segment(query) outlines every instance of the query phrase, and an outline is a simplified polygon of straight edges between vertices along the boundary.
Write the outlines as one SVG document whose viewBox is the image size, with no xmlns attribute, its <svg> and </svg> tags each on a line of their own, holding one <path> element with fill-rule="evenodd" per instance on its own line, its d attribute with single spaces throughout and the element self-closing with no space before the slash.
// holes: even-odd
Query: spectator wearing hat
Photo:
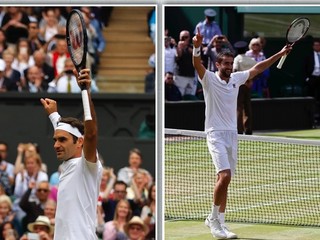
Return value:
<svg viewBox="0 0 320 240">
<path fill-rule="evenodd" d="M 204 13 L 205 17 L 205 20 L 198 23 L 195 28 L 194 30 L 194 34 L 195 34 L 199 31 L 197 30 L 199 27 L 200 32 L 203 37 L 202 44 L 202 51 L 201 58 L 204 66 L 206 66 L 210 65 L 210 57 L 207 49 L 213 45 L 212 39 L 216 36 L 220 36 L 222 33 L 219 25 L 215 22 L 216 12 L 214 9 L 208 8 L 209 9 L 205 9 Z M 214 66 L 214 61 L 213 64 Z"/>
<path fill-rule="evenodd" d="M 25 234 L 19 239 L 22 240 L 29 240 L 31 234 L 34 235 L 38 235 L 38 239 L 41 240 L 52 240 L 53 238 L 54 227 L 50 224 L 50 221 L 48 217 L 41 215 L 34 221 L 36 222 L 30 223 L 28 225 L 28 231 L 29 229 L 30 233 Z"/>
<path fill-rule="evenodd" d="M 141 218 L 137 216 L 135 216 L 125 225 L 124 230 L 128 237 L 128 240 L 147 240 L 146 237 L 146 236 L 149 231 L 148 227 L 146 226 Z"/>
<path fill-rule="evenodd" d="M 215 22 L 216 12 L 214 9 L 208 8 L 209 9 L 205 9 L 204 13 L 205 17 L 205 20 L 198 23 L 195 28 L 194 33 L 195 35 L 197 32 L 198 27 L 202 36 L 203 34 L 203 39 L 202 44 L 203 46 L 207 46 L 211 40 L 215 35 L 221 35 L 222 33 L 219 25 Z"/>
<path fill-rule="evenodd" d="M 252 79 L 248 79 L 246 83 L 240 86 L 238 95 L 237 104 L 237 122 L 238 134 L 242 134 L 244 133 L 248 135 L 252 135 L 252 116 L 251 97 L 251 93 Z M 238 55 L 234 59 L 233 70 L 234 72 L 248 70 L 256 64 L 256 61 L 252 58 L 245 55 L 248 46 L 247 42 L 243 41 L 239 41 L 234 44 L 234 48 L 237 50 Z"/>
<path fill-rule="evenodd" d="M 18 91 L 18 85 L 5 76 L 5 72 L 6 64 L 4 60 L 2 59 L 0 59 L 0 92 L 14 91 Z"/>
</svg>

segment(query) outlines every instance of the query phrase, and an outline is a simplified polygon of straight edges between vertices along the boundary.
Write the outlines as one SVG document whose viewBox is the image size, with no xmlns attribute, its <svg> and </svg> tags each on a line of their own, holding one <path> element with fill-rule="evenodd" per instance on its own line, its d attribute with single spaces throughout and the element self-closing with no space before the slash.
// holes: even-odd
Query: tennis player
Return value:
<svg viewBox="0 0 320 240">
<path fill-rule="evenodd" d="M 62 171 L 59 180 L 57 207 L 55 219 L 55 224 L 54 239 L 59 240 L 63 239 L 68 240 L 96 240 L 97 238 L 95 231 L 96 215 L 100 182 L 102 174 L 102 165 L 98 158 L 97 149 L 97 128 L 96 117 L 94 108 L 89 91 L 91 84 L 90 69 L 82 69 L 79 76 L 74 69 L 74 73 L 77 78 L 78 85 L 84 84 L 88 92 L 92 120 L 84 121 L 84 123 L 77 119 L 72 117 L 64 118 L 58 114 L 56 101 L 47 98 L 40 100 L 54 127 L 54 133 L 53 137 L 54 143 L 54 147 L 58 160 L 62 161 L 61 167 Z"/>
<path fill-rule="evenodd" d="M 279 52 L 267 59 L 258 63 L 248 70 L 232 73 L 234 56 L 231 52 L 224 52 L 218 55 L 216 63 L 217 72 L 210 72 L 201 64 L 200 49 L 203 37 L 198 30 L 197 34 L 193 38 L 193 63 L 198 75 L 199 80 L 202 85 L 206 107 L 205 114 L 205 131 L 207 135 L 207 143 L 209 151 L 212 157 L 213 163 L 216 169 L 217 179 L 214 189 L 212 211 L 204 222 L 211 230 L 212 235 L 219 239 L 230 239 L 237 238 L 237 235 L 228 230 L 225 224 L 225 212 L 227 200 L 227 192 L 230 181 L 235 172 L 237 161 L 237 118 L 236 114 L 237 106 L 237 98 L 239 87 L 249 79 L 253 79 L 254 77 L 268 68 L 282 56 L 289 53 L 292 47 L 288 46 L 283 47 Z"/>
</svg>

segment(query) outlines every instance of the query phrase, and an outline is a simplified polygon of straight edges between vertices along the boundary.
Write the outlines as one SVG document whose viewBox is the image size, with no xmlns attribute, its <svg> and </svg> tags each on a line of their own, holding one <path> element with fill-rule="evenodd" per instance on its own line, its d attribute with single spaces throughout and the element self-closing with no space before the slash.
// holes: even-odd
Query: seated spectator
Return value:
<svg viewBox="0 0 320 240">
<path fill-rule="evenodd" d="M 48 181 L 48 177 L 47 173 L 43 172 L 41 169 L 41 158 L 39 154 L 33 154 L 31 155 L 26 155 L 24 159 L 24 167 L 21 171 L 17 173 L 15 180 L 14 197 L 15 195 L 14 208 L 15 212 L 16 210 L 17 215 L 20 220 L 25 216 L 25 212 L 19 207 L 19 204 L 20 200 L 25 193 L 29 188 L 28 182 L 34 182 L 39 183 L 43 181 Z M 32 189 L 31 192 L 30 196 L 30 200 L 35 200 L 36 198 L 36 189 Z"/>
<path fill-rule="evenodd" d="M 39 68 L 42 72 L 43 76 L 43 81 L 42 85 L 45 91 L 46 90 L 48 89 L 48 85 L 54 78 L 54 69 L 45 62 L 46 60 L 46 55 L 44 51 L 42 50 L 36 50 L 33 54 L 34 61 L 35 63 L 34 65 Z M 27 84 L 29 81 L 27 73 L 28 69 L 27 68 L 24 72 L 24 74 Z"/>
<path fill-rule="evenodd" d="M 182 96 L 180 90 L 179 92 L 179 88 L 175 85 L 174 80 L 174 76 L 172 72 L 166 72 L 165 77 L 165 100 L 170 101 L 178 101 L 182 100 Z"/>
<path fill-rule="evenodd" d="M 148 227 L 149 227 L 149 231 L 146 237 L 148 239 L 155 239 L 155 234 L 156 214 L 156 187 L 154 183 L 149 189 L 148 194 L 148 201 L 146 205 L 142 208 L 141 214 L 141 218 Z"/>
<path fill-rule="evenodd" d="M 73 72 L 74 66 L 71 59 L 67 58 L 68 59 L 65 59 L 64 67 L 64 71 L 62 72 L 52 81 L 49 84 L 48 92 L 53 93 L 51 92 L 64 93 L 78 93 L 82 92 L 78 85 L 76 78 Z"/>
<path fill-rule="evenodd" d="M 115 214 L 113 220 L 106 222 L 104 226 L 103 236 L 103 240 L 121 240 L 121 239 L 125 240 L 128 238 L 127 237 L 124 231 L 124 226 L 128 223 L 132 216 L 132 212 L 130 207 L 130 203 L 127 200 L 123 199 L 118 202 L 115 210 Z"/>
<path fill-rule="evenodd" d="M 127 188 L 127 198 L 130 199 L 134 200 L 137 204 L 138 203 L 141 208 L 146 204 L 148 196 L 148 188 L 149 186 L 148 177 L 147 177 L 145 172 L 143 171 L 137 170 L 134 174 L 131 182 L 131 186 Z"/>
<path fill-rule="evenodd" d="M 58 33 L 59 23 L 54 10 L 53 8 L 44 8 L 44 10 L 42 12 L 42 17 L 40 29 L 39 33 L 40 33 L 41 38 L 43 38 L 45 42 L 48 42 Z"/>
<path fill-rule="evenodd" d="M 100 191 L 99 196 L 101 197 L 102 201 L 106 200 L 110 198 L 110 195 L 113 189 L 114 184 L 116 180 L 116 177 L 114 173 L 113 168 L 109 168 L 105 167 L 103 169 L 101 182 L 100 185 Z"/>
<path fill-rule="evenodd" d="M 146 170 L 140 167 L 142 164 L 142 154 L 140 150 L 136 148 L 129 150 L 129 166 L 121 168 L 118 172 L 117 179 L 120 181 L 124 181 L 129 187 L 131 184 L 132 178 L 134 174 L 137 170 L 142 170 L 140 171 L 146 172 L 146 174 L 148 178 L 148 185 L 150 186 L 152 183 L 153 182 L 151 174 Z"/>
<path fill-rule="evenodd" d="M 22 81 L 20 72 L 17 70 L 12 68 L 12 64 L 14 60 L 14 54 L 12 50 L 13 49 L 7 49 L 2 53 L 4 62 L 5 62 L 5 69 L 4 71 L 5 77 L 9 79 L 9 85 L 7 88 L 8 91 L 21 91 L 22 87 L 26 84 Z M 0 70 L 2 66 L 0 63 Z"/>
<path fill-rule="evenodd" d="M 122 181 L 117 180 L 114 185 L 113 194 L 113 199 L 107 199 L 103 201 L 102 202 L 102 207 L 104 214 L 104 221 L 106 222 L 110 221 L 114 218 L 116 206 L 119 201 L 123 199 L 127 199 L 127 193 L 126 188 L 127 190 L 127 185 Z M 127 200 L 129 201 L 132 212 L 132 214 L 136 216 L 140 216 L 141 210 L 141 209 L 137 203 L 132 200 Z"/>
<path fill-rule="evenodd" d="M 44 210 L 46 202 L 47 203 L 50 191 L 49 185 L 49 181 L 42 181 L 38 183 L 34 182 L 35 181 L 30 181 L 28 186 L 30 187 L 28 189 L 21 198 L 19 205 L 20 207 L 26 214 L 22 222 L 23 229 L 26 229 L 27 225 L 32 222 L 36 220 L 36 218 L 40 215 L 44 215 Z M 31 197 L 31 192 L 36 190 L 35 197 Z"/>
<path fill-rule="evenodd" d="M 34 66 L 35 63 L 33 58 L 30 46 L 29 40 L 26 38 L 20 38 L 17 43 L 17 49 L 16 56 L 12 64 L 12 68 L 17 70 L 19 71 L 21 76 L 24 77 L 24 70 L 28 68 L 29 67 Z"/>
<path fill-rule="evenodd" d="M 49 199 L 45 202 L 44 207 L 44 215 L 48 217 L 52 226 L 56 225 L 55 224 L 55 217 L 57 204 L 56 201 L 52 200 L 53 199 Z"/>
<path fill-rule="evenodd" d="M 16 176 L 18 173 L 23 171 L 24 169 L 23 157 L 26 158 L 33 155 L 38 155 L 39 159 L 41 163 L 41 170 L 46 173 L 47 171 L 47 167 L 45 163 L 43 162 L 42 161 L 40 154 L 39 145 L 36 143 L 19 143 L 17 149 L 17 155 L 15 163 L 15 167 L 14 172 Z"/>
<path fill-rule="evenodd" d="M 127 235 L 129 240 L 146 240 L 146 236 L 149 231 L 148 227 L 144 223 L 140 217 L 136 216 L 134 216 L 125 226 L 125 232 Z"/>
<path fill-rule="evenodd" d="M 14 168 L 15 168 L 14 165 L 9 162 L 8 161 L 8 147 L 9 149 L 8 143 L 7 143 L 4 141 L 0 141 L 0 156 L 1 160 L 0 164 L 0 168 L 5 171 L 8 175 L 11 186 L 13 185 L 14 181 L 14 175 L 15 177 Z"/>
<path fill-rule="evenodd" d="M 90 7 L 81 7 L 81 11 L 90 19 L 90 23 L 93 27 L 94 28 L 96 33 L 96 37 L 93 42 L 93 46 L 95 50 L 96 48 L 95 61 L 95 65 L 97 65 L 98 66 L 100 62 L 100 56 L 103 52 L 105 49 L 106 45 L 106 41 L 103 35 L 102 28 L 102 23 L 97 19 L 95 14 L 92 12 L 92 8 Z"/>
<path fill-rule="evenodd" d="M 11 222 L 14 227 L 14 228 L 20 235 L 22 232 L 22 230 L 20 222 L 16 216 L 16 215 L 13 210 L 13 207 L 11 199 L 6 195 L 1 195 L 0 198 L 0 224 L 2 224 L 6 222 Z"/>
<path fill-rule="evenodd" d="M 19 238 L 19 234 L 15 228 L 12 222 L 8 221 L 7 222 L 3 222 L 0 226 L 0 240 L 18 240 Z"/>
<path fill-rule="evenodd" d="M 50 221 L 48 217 L 40 215 L 35 221 L 35 222 L 28 224 L 28 229 L 30 233 L 34 233 L 38 234 L 39 240 L 53 240 L 54 228 L 50 223 Z M 29 233 L 25 233 L 20 239 L 21 240 L 29 240 L 28 235 Z"/>
<path fill-rule="evenodd" d="M 4 60 L 0 59 L 0 92 L 17 91 L 18 89 L 17 83 L 13 82 L 8 78 L 5 76 L 5 72 L 6 64 Z"/>
<path fill-rule="evenodd" d="M 35 51 L 41 50 L 45 51 L 44 47 L 46 42 L 45 41 L 41 36 L 39 32 L 39 25 L 38 20 L 34 17 L 29 17 L 30 21 L 28 25 L 28 29 L 29 33 L 28 38 L 30 45 L 31 54 L 34 54 Z"/>
<path fill-rule="evenodd" d="M 5 31 L 6 37 L 7 42 L 9 46 L 15 48 L 15 46 L 20 38 L 27 38 L 28 36 L 28 29 L 29 19 L 28 15 L 24 12 L 22 11 L 22 7 L 10 6 L 8 6 L 5 14 L 2 20 L 2 23 L 1 28 Z"/>
<path fill-rule="evenodd" d="M 47 54 L 48 58 L 47 63 L 54 68 L 54 76 L 57 77 L 64 71 L 65 65 L 65 60 L 70 57 L 70 56 L 67 49 L 67 43 L 65 37 L 65 35 L 56 35 L 55 38 L 56 45 L 54 49 Z"/>
<path fill-rule="evenodd" d="M 97 67 L 96 63 L 97 55 L 98 55 L 97 50 L 95 47 L 95 42 L 98 37 L 98 36 L 97 32 L 95 28 L 91 23 L 91 16 L 83 12 L 83 17 L 84 21 L 87 31 L 87 41 L 88 39 L 87 48 L 88 52 L 87 55 L 87 59 L 86 63 L 88 68 L 91 68 L 91 74 L 92 74 L 94 78 L 97 72 Z"/>
<path fill-rule="evenodd" d="M 27 81 L 26 86 L 27 87 L 23 88 L 23 91 L 34 93 L 39 92 L 45 92 L 47 87 L 46 83 L 44 80 L 44 76 L 41 69 L 40 69 L 36 66 L 32 66 L 28 68 L 26 74 L 27 72 L 28 83 Z"/>
</svg>

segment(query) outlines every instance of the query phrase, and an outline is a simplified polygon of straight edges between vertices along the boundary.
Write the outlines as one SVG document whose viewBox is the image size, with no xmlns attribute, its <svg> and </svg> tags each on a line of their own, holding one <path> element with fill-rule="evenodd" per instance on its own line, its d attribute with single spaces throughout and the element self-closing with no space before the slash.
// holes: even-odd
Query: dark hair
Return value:
<svg viewBox="0 0 320 240">
<path fill-rule="evenodd" d="M 140 156 L 140 157 L 142 161 L 143 156 L 142 158 L 142 153 L 141 152 L 138 148 L 134 148 L 129 151 L 129 156 L 133 153 L 135 153 Z"/>
<path fill-rule="evenodd" d="M 9 146 L 7 142 L 0 140 L 0 145 L 3 144 L 1 145 L 5 145 L 7 150 L 9 149 Z"/>
<path fill-rule="evenodd" d="M 121 180 L 117 180 L 114 184 L 113 188 L 117 185 L 124 185 L 125 187 L 126 188 L 127 188 L 127 184 L 123 181 Z"/>
<path fill-rule="evenodd" d="M 222 62 L 224 57 L 230 57 L 234 58 L 234 54 L 232 52 L 228 51 L 224 51 L 220 52 L 217 56 L 217 58 L 216 62 L 220 63 Z"/>
<path fill-rule="evenodd" d="M 154 181 L 149 188 L 148 191 L 148 203 L 146 204 L 150 205 L 153 200 L 156 201 L 156 199 L 152 199 L 152 188 L 156 186 Z"/>
<path fill-rule="evenodd" d="M 69 124 L 73 127 L 77 128 L 83 136 L 84 132 L 84 126 L 83 122 L 76 118 L 70 117 L 61 117 L 59 122 L 61 122 Z M 76 143 L 77 139 L 79 138 L 70 133 L 73 137 L 74 143 Z"/>
<path fill-rule="evenodd" d="M 168 71 L 164 74 L 166 75 L 169 74 L 170 75 L 174 75 L 172 72 Z"/>
</svg>

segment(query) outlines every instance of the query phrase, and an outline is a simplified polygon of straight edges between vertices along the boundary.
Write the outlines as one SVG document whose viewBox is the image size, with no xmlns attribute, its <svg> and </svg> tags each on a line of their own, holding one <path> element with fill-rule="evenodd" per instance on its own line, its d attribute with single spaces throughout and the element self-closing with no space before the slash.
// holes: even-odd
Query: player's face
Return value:
<svg viewBox="0 0 320 240">
<path fill-rule="evenodd" d="M 220 73 L 220 76 L 223 78 L 229 78 L 232 72 L 233 68 L 233 57 L 223 57 L 223 59 L 221 63 L 216 63 L 216 65 Z"/>
<path fill-rule="evenodd" d="M 68 160 L 72 158 L 81 156 L 82 142 L 82 138 L 78 138 L 78 139 L 75 144 L 71 134 L 63 130 L 57 129 L 59 130 L 56 130 L 53 137 L 54 143 L 54 148 L 56 152 L 57 158 L 59 160 L 63 161 Z"/>
</svg>

